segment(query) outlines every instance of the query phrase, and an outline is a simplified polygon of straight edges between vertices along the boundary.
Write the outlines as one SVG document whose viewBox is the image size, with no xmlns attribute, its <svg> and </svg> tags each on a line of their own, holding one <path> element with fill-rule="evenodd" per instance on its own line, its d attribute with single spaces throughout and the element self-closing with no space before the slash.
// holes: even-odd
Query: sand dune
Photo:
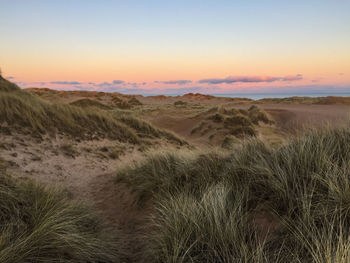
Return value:
<svg viewBox="0 0 350 263">
<path fill-rule="evenodd" d="M 347 99 L 320 99 L 266 100 L 254 101 L 242 98 L 217 98 L 212 96 L 197 94 L 189 94 L 177 97 L 155 96 L 148 97 L 138 96 L 131 96 L 114 93 L 52 91 L 47 89 L 28 89 L 29 94 L 23 96 L 35 96 L 35 103 L 55 108 L 56 103 L 67 105 L 81 114 L 91 110 L 110 117 L 115 129 L 128 129 L 136 139 L 131 141 L 122 136 L 103 136 L 104 130 L 100 130 L 99 136 L 78 138 L 70 135 L 65 129 L 59 130 L 55 134 L 52 130 L 34 132 L 29 124 L 23 131 L 17 129 L 22 122 L 10 121 L 10 113 L 1 115 L 1 145 L 0 158 L 5 161 L 8 172 L 21 179 L 29 178 L 43 184 L 66 189 L 71 193 L 72 198 L 80 200 L 96 210 L 103 224 L 114 231 L 120 231 L 125 262 L 148 262 L 144 254 L 145 241 L 143 237 L 148 230 L 147 223 L 153 209 L 152 202 L 147 202 L 141 206 L 137 204 L 136 194 L 124 183 L 116 184 L 114 178 L 117 171 L 139 159 L 145 158 L 153 151 L 187 149 L 205 150 L 216 148 L 224 152 L 249 137 L 258 137 L 273 146 L 282 145 L 293 135 L 305 128 L 319 127 L 327 123 L 333 126 L 343 126 L 348 119 L 350 107 Z M 21 90 L 3 91 L 2 99 L 8 96 L 22 96 Z M 254 119 L 253 109 L 268 119 Z M 258 214 L 258 221 L 265 222 L 265 217 Z M 94 131 L 90 131 L 82 129 L 83 133 Z M 63 110 L 59 115 L 65 114 Z"/>
</svg>

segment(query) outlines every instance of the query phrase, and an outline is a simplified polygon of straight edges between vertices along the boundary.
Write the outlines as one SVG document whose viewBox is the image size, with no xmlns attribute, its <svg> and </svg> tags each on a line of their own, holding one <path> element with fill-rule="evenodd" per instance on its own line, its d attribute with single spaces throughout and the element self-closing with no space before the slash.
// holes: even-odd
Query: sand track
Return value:
<svg viewBox="0 0 350 263">
<path fill-rule="evenodd" d="M 121 245 L 128 256 L 124 258 L 124 262 L 148 262 L 138 255 L 145 246 L 142 238 L 146 230 L 148 217 L 150 213 L 150 204 L 142 207 L 135 204 L 135 198 L 126 186 L 114 183 L 113 176 L 118 166 L 125 162 L 130 162 L 131 159 L 137 158 L 142 154 L 130 145 L 121 145 L 117 142 L 105 140 L 86 142 L 75 142 L 60 138 L 46 138 L 40 142 L 29 136 L 0 134 L 0 158 L 6 161 L 8 165 L 8 172 L 18 178 L 25 180 L 29 178 L 40 183 L 69 191 L 73 198 L 79 200 L 96 211 L 103 225 L 120 238 Z M 108 153 L 104 152 L 106 147 L 112 147 L 124 146 L 127 150 L 120 158 L 115 160 L 108 157 Z M 70 155 L 62 150 L 62 145 L 71 144 L 76 153 Z"/>
</svg>

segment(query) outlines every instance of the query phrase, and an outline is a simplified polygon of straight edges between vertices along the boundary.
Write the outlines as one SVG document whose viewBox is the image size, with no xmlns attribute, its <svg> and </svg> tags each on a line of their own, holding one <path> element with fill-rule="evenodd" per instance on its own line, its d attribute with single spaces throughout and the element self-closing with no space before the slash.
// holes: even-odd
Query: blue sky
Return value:
<svg viewBox="0 0 350 263">
<path fill-rule="evenodd" d="M 306 85 L 313 80 L 319 79 L 320 84 L 346 87 L 350 82 L 350 1 L 343 0 L 295 1 L 123 1 L 102 0 L 100 1 L 82 0 L 45 1 L 41 0 L 0 0 L 1 5 L 0 28 L 0 62 L 4 72 L 9 76 L 13 76 L 20 82 L 24 83 L 65 81 L 70 82 L 110 82 L 121 79 L 127 83 L 148 83 L 147 88 L 151 89 L 154 81 L 166 83 L 174 83 L 178 80 L 190 80 L 194 82 L 202 79 L 236 77 L 267 77 L 280 78 L 291 75 L 303 75 L 303 80 L 298 84 Z M 225 87 L 225 91 L 236 88 L 240 83 Z M 242 83 L 238 88 L 244 88 L 246 84 Z M 275 83 L 282 85 L 290 85 L 291 83 Z M 164 88 L 179 88 L 174 86 Z"/>
</svg>

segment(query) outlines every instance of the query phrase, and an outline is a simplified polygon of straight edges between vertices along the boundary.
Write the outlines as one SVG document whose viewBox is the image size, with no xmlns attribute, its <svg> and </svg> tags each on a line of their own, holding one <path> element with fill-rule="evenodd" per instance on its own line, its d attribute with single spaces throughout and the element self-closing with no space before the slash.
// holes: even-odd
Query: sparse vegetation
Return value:
<svg viewBox="0 0 350 263">
<path fill-rule="evenodd" d="M 224 120 L 224 116 L 222 114 L 218 113 L 215 114 L 210 116 L 207 118 L 215 122 L 219 123 L 223 121 Z"/>
<path fill-rule="evenodd" d="M 80 99 L 75 101 L 69 104 L 76 106 L 82 107 L 83 108 L 90 107 L 94 107 L 100 109 L 107 110 L 111 109 L 111 107 L 95 100 L 87 99 L 88 98 L 84 99 Z"/>
<path fill-rule="evenodd" d="M 127 102 L 131 105 L 134 106 L 139 106 L 143 104 L 136 98 L 134 97 L 132 98 Z"/>
<path fill-rule="evenodd" d="M 201 121 L 200 123 L 191 130 L 191 134 L 194 134 L 203 129 L 207 123 L 205 121 Z"/>
<path fill-rule="evenodd" d="M 174 106 L 179 107 L 184 107 L 188 105 L 188 103 L 180 100 L 175 102 L 174 101 Z"/>
<path fill-rule="evenodd" d="M 71 143 L 65 143 L 61 145 L 60 148 L 64 155 L 74 158 L 79 154 L 77 150 L 75 148 Z"/>
<path fill-rule="evenodd" d="M 132 107 L 132 105 L 127 102 L 128 101 L 118 99 L 118 102 L 117 102 L 113 105 L 121 109 L 131 109 Z"/>
<path fill-rule="evenodd" d="M 266 124 L 273 124 L 274 122 L 268 117 L 267 113 L 255 105 L 252 105 L 248 110 L 248 114 L 252 122 L 256 125 L 258 125 L 260 121 Z"/>
<path fill-rule="evenodd" d="M 118 159 L 123 152 L 119 149 L 112 149 L 109 153 L 109 157 L 112 159 Z"/>
<path fill-rule="evenodd" d="M 210 120 L 220 126 L 215 128 L 217 129 L 226 128 L 226 135 L 232 135 L 238 138 L 242 138 L 248 136 L 256 136 L 258 132 L 257 128 L 260 124 L 262 122 L 270 125 L 274 123 L 269 117 L 266 112 L 254 105 L 249 108 L 249 110 L 232 108 L 228 109 L 222 106 L 213 107 L 203 112 L 196 115 L 195 118 L 201 118 L 205 117 L 206 120 Z M 191 134 L 193 134 L 198 131 L 205 127 L 198 125 L 192 129 Z M 208 130 L 202 134 L 206 134 L 209 130 Z"/>
<path fill-rule="evenodd" d="M 238 126 L 252 126 L 252 122 L 246 116 L 239 114 L 229 117 L 226 117 L 224 121 L 225 126 L 229 127 Z"/>
<path fill-rule="evenodd" d="M 237 139 L 237 138 L 231 135 L 226 135 L 221 145 L 221 147 L 227 149 L 231 149 L 231 148 L 233 145 L 238 143 L 240 141 L 238 140 Z"/>
<path fill-rule="evenodd" d="M 187 142 L 183 139 L 171 132 L 163 129 L 156 128 L 151 124 L 146 121 L 144 121 L 130 115 L 129 115 L 124 114 L 117 117 L 116 118 L 127 125 L 132 128 L 137 132 L 139 136 L 144 137 L 154 137 L 158 138 L 163 137 L 170 141 L 183 145 L 187 144 Z"/>
<path fill-rule="evenodd" d="M 255 136 L 256 134 L 253 124 L 249 118 L 239 113 L 230 117 L 226 117 L 224 121 L 224 124 L 227 129 L 229 129 L 229 133 L 233 135 L 238 137 L 247 136 Z"/>
</svg>

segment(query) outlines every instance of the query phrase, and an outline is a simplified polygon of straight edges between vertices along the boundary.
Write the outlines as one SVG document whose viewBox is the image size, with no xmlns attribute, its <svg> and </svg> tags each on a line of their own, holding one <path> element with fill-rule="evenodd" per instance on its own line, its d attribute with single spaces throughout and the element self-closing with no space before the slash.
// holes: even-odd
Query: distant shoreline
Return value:
<svg viewBox="0 0 350 263">
<path fill-rule="evenodd" d="M 302 97 L 316 98 L 321 97 L 319 98 L 326 97 L 350 97 L 350 92 L 322 92 L 316 93 L 318 92 L 300 93 L 243 93 L 221 94 L 215 94 L 217 93 L 212 94 L 202 93 L 166 94 L 162 93 L 152 94 L 133 93 L 113 92 L 104 91 L 82 90 L 69 90 L 46 88 L 41 88 L 32 87 L 28 88 L 24 88 L 25 90 L 42 89 L 58 91 L 75 92 L 91 92 L 114 93 L 118 93 L 123 95 L 132 96 L 142 96 L 146 98 L 149 97 L 171 97 L 169 98 L 181 97 L 191 95 L 201 95 L 210 97 L 223 98 L 236 98 L 256 100 L 267 99 L 279 99 L 297 97 L 304 98 Z"/>
<path fill-rule="evenodd" d="M 263 99 L 281 98 L 302 97 L 308 97 L 312 98 L 323 97 L 327 97 L 331 96 L 338 97 L 350 97 L 350 92 L 346 92 L 342 93 L 247 93 L 225 94 L 207 94 L 201 93 L 199 94 L 205 95 L 212 96 L 220 98 L 244 98 L 256 100 Z M 137 95 L 141 95 L 145 97 L 161 96 L 172 97 L 181 97 L 187 94 L 139 94 Z M 130 94 L 124 94 L 127 95 L 132 95 Z"/>
</svg>

